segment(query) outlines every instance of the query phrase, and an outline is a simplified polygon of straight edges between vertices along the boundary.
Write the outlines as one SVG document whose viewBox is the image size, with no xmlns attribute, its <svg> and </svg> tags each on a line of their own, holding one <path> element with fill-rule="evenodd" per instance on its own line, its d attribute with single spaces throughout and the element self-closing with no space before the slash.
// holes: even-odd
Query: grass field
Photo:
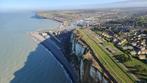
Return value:
<svg viewBox="0 0 147 83">
<path fill-rule="evenodd" d="M 76 31 L 78 31 L 82 38 L 82 40 L 86 42 L 88 46 L 92 49 L 96 56 L 104 66 L 110 73 L 118 82 L 119 83 L 133 83 L 136 81 L 129 75 L 128 75 L 127 71 L 124 71 L 111 57 L 103 50 L 102 49 L 93 39 L 94 39 L 92 35 L 87 33 L 88 32 L 83 29 L 79 29 Z"/>
<path fill-rule="evenodd" d="M 140 79 L 146 80 L 147 82 L 147 64 L 144 63 L 136 58 L 132 57 L 130 58 L 132 59 L 123 63 L 127 68 L 128 66 L 129 71 L 135 74 L 135 76 L 136 76 Z M 117 52 L 116 53 L 114 52 L 111 54 L 116 55 L 124 54 L 125 57 L 132 56 L 127 54 L 126 54 L 122 51 L 120 51 L 117 47 L 116 48 L 112 42 L 108 42 L 105 40 L 103 40 L 104 46 L 105 47 L 109 46 L 111 48 L 116 50 Z M 97 34 L 101 34 L 101 32 L 99 31 L 93 31 Z M 137 65 L 138 67 L 139 68 L 136 67 Z M 101 40 L 103 39 L 102 37 Z M 135 70 L 137 71 L 132 71 Z"/>
</svg>

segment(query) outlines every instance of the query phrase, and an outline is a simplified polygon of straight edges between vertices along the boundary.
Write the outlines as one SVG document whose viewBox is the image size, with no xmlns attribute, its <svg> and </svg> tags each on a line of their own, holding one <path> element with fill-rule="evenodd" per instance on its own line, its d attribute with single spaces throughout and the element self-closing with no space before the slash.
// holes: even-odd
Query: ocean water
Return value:
<svg viewBox="0 0 147 83">
<path fill-rule="evenodd" d="M 43 46 L 39 44 L 39 45 L 35 42 L 33 40 L 29 34 L 28 35 L 29 32 L 38 30 L 43 29 L 56 28 L 59 24 L 53 21 L 45 19 L 41 19 L 33 18 L 31 17 L 36 13 L 32 12 L 12 12 L 10 13 L 6 12 L 8 13 L 0 13 L 0 83 L 70 83 L 70 81 L 66 75 L 64 70 L 60 64 L 49 51 L 46 50 Z"/>
</svg>

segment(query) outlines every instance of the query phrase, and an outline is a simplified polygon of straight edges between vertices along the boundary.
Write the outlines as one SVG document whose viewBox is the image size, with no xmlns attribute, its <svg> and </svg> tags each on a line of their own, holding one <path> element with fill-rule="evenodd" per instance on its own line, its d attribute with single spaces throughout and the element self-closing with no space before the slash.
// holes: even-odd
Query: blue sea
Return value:
<svg viewBox="0 0 147 83">
<path fill-rule="evenodd" d="M 60 64 L 48 50 L 41 45 L 36 43 L 29 34 L 29 32 L 35 31 L 43 29 L 57 28 L 59 25 L 59 23 L 49 20 L 45 19 L 41 19 L 33 18 L 33 17 L 35 14 L 35 12 L 29 12 L 31 11 L 27 12 L 10 12 L 0 13 L 0 83 L 70 83 L 70 81 L 67 75 L 64 70 Z"/>
</svg>

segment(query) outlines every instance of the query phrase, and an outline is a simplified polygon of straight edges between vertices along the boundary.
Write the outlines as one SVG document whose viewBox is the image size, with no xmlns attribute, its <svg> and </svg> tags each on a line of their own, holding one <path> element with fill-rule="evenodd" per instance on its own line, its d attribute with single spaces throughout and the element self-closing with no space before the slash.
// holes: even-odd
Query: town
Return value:
<svg viewBox="0 0 147 83">
<path fill-rule="evenodd" d="M 46 37 L 46 35 L 51 34 L 58 38 L 61 34 L 71 29 L 74 36 L 71 37 L 73 37 L 72 41 L 72 48 L 70 47 L 74 52 L 72 52 L 72 58 L 70 56 L 66 56 L 67 59 L 71 58 L 71 61 L 75 54 L 78 60 L 72 62 L 75 65 L 76 62 L 75 71 L 79 72 L 83 72 L 87 73 L 87 69 L 90 72 L 91 77 L 90 76 L 89 78 L 83 73 L 78 76 L 82 79 L 81 83 L 90 83 L 90 81 L 92 81 L 92 83 L 100 82 L 104 83 L 111 82 L 120 82 L 124 83 L 129 82 L 129 83 L 138 82 L 147 82 L 147 28 L 146 30 L 147 24 L 147 11 L 145 11 L 147 8 L 136 8 L 132 9 L 126 8 L 111 8 L 113 9 L 85 10 L 76 10 L 54 11 L 46 11 L 38 12 L 37 15 L 42 17 L 46 19 L 51 19 L 61 23 L 60 28 L 56 32 L 52 31 L 47 32 L 47 31 L 43 32 L 42 35 Z M 91 70 L 91 66 L 86 69 L 80 69 L 85 59 L 87 59 L 94 68 L 93 70 Z M 95 69 L 98 70 L 103 76 L 104 74 L 105 81 L 102 82 L 100 78 L 96 78 L 98 74 L 96 74 Z M 92 76 L 94 80 L 95 79 L 99 80 L 99 81 L 95 81 L 89 80 Z M 83 49 L 83 51 L 80 51 L 76 49 Z M 80 61 L 78 62 L 78 66 L 76 61 Z M 91 72 L 93 72 L 93 75 L 91 75 Z M 77 44 L 78 42 L 78 46 L 77 48 Z M 112 66 L 109 65 L 114 65 Z"/>
</svg>

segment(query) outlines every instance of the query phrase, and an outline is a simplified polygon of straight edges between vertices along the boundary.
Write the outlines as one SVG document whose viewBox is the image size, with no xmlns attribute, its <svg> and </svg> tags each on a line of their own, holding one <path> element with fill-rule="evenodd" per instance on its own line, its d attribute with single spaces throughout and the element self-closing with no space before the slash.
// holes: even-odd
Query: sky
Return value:
<svg viewBox="0 0 147 83">
<path fill-rule="evenodd" d="M 63 9 L 81 9 L 86 8 L 84 9 L 89 8 L 110 7 L 125 6 L 123 5 L 128 6 L 147 6 L 147 0 L 0 0 L 0 9 L 1 11 L 6 10 L 37 10 L 35 9 L 39 10 L 43 10 L 41 9 L 45 10 L 46 8 L 46 10 Z"/>
</svg>

